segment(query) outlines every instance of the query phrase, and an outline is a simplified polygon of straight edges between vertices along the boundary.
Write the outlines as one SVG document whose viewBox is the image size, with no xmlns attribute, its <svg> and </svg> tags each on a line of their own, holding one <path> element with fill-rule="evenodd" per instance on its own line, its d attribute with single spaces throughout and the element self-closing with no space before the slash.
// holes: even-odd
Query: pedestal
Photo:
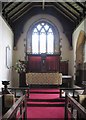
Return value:
<svg viewBox="0 0 86 120">
<path fill-rule="evenodd" d="M 25 87 L 26 85 L 26 73 L 24 71 L 23 73 L 19 73 L 19 87 Z"/>
</svg>

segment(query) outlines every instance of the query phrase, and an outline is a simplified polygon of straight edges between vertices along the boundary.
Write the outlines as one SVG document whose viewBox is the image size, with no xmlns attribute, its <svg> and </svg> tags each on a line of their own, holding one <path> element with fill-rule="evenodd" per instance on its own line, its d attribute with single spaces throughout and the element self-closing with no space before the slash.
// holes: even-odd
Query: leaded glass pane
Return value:
<svg viewBox="0 0 86 120">
<path fill-rule="evenodd" d="M 32 35 L 32 53 L 38 53 L 38 34 L 36 33 Z"/>
<path fill-rule="evenodd" d="M 46 31 L 49 29 L 49 26 L 46 24 L 44 27 Z"/>
<path fill-rule="evenodd" d="M 47 38 L 47 52 L 49 53 L 53 53 L 54 51 L 54 38 L 52 33 L 48 33 Z"/>
<path fill-rule="evenodd" d="M 33 32 L 33 33 L 37 33 L 38 32 L 36 28 L 35 28 Z"/>
<path fill-rule="evenodd" d="M 52 33 L 52 29 L 50 27 L 48 32 Z"/>
<path fill-rule="evenodd" d="M 46 34 L 44 33 L 43 32 L 40 36 L 40 53 L 45 53 L 46 51 Z"/>
<path fill-rule="evenodd" d="M 44 25 L 44 23 L 40 23 L 42 24 L 43 27 Z"/>
<path fill-rule="evenodd" d="M 37 25 L 37 28 L 40 32 L 40 29 L 43 27 L 40 25 L 41 24 Z"/>
<path fill-rule="evenodd" d="M 43 27 L 40 32 L 40 35 L 42 33 L 46 34 L 45 31 L 45 29 Z"/>
</svg>

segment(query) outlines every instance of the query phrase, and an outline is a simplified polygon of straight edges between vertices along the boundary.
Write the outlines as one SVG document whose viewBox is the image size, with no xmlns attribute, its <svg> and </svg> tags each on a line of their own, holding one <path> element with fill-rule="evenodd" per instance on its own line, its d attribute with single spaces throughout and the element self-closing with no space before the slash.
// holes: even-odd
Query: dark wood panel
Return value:
<svg viewBox="0 0 86 120">
<path fill-rule="evenodd" d="M 68 61 L 61 61 L 60 64 L 60 72 L 64 75 L 68 75 Z"/>
<path fill-rule="evenodd" d="M 40 72 L 41 70 L 41 56 L 30 56 L 32 55 L 28 56 L 28 63 L 29 61 L 28 68 L 29 72 Z"/>
<path fill-rule="evenodd" d="M 41 54 L 37 55 L 39 54 L 35 55 L 30 55 L 32 54 L 28 55 L 27 54 L 28 60 L 28 72 L 57 72 L 58 71 L 59 73 L 59 66 L 60 60 L 60 56 L 55 54 L 55 55 L 48 54 L 50 55 L 45 54 Z"/>
<path fill-rule="evenodd" d="M 83 85 L 83 81 L 86 81 L 86 63 L 82 63 L 84 64 L 80 64 L 77 66 L 76 75 L 76 80 L 75 84 L 81 87 L 81 86 L 85 86 Z"/>
</svg>

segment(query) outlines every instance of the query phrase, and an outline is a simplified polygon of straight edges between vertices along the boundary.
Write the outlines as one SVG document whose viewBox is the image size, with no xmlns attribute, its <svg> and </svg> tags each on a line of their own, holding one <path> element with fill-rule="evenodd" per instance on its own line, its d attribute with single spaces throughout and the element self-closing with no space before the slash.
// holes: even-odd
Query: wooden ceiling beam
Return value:
<svg viewBox="0 0 86 120">
<path fill-rule="evenodd" d="M 26 4 L 21 8 L 9 17 L 11 18 L 9 19 L 15 19 L 13 18 L 19 17 L 20 13 L 21 14 L 28 9 L 30 9 L 28 7 L 33 3 L 31 2 L 28 4 Z"/>
<path fill-rule="evenodd" d="M 71 16 L 62 9 L 63 8 L 59 6 L 58 3 L 57 4 L 53 4 L 58 8 L 58 11 L 59 9 L 61 13 L 62 11 L 64 15 L 73 21 L 76 22 L 76 19 L 75 18 Z"/>
<path fill-rule="evenodd" d="M 60 3 L 57 4 L 61 6 L 62 6 L 63 10 L 65 10 L 72 16 L 77 19 L 78 19 L 78 16 L 76 15 L 70 10 L 66 7 Z"/>
<path fill-rule="evenodd" d="M 32 3 L 34 5 L 28 6 L 30 7 L 22 12 L 21 10 L 21 13 L 16 17 L 12 19 L 12 22 L 15 22 L 17 20 L 30 10 L 33 9 L 31 8 L 38 6 L 36 7 L 41 7 L 42 5 L 41 4 L 37 5 L 37 1 L 35 5 Z M 41 3 L 41 2 L 40 1 L 40 3 Z"/>
<path fill-rule="evenodd" d="M 17 2 L 19 3 L 12 8 L 5 13 L 8 14 L 11 12 L 23 2 Z"/>
<path fill-rule="evenodd" d="M 73 18 L 69 17 L 63 12 L 61 11 L 63 10 L 60 10 L 55 6 L 51 4 L 47 5 L 44 6 L 46 7 L 51 7 L 55 9 L 65 16 L 67 18 L 72 22 L 75 24 L 76 20 L 73 20 Z M 20 14 L 19 16 L 12 19 L 12 22 L 14 22 L 24 15 L 24 14 L 30 10 L 35 7 L 41 7 L 41 5 L 33 5 L 32 7 L 28 7 L 30 8 Z"/>
<path fill-rule="evenodd" d="M 29 2 L 24 5 L 19 6 L 21 7 L 18 6 L 24 2 L 17 2 L 19 3 L 15 5 L 15 3 L 13 6 L 9 6 L 13 4 L 13 2 L 8 3 L 4 3 L 7 5 L 3 6 L 5 11 L 5 13 L 4 11 L 5 15 L 9 18 L 10 21 L 11 19 L 11 23 L 12 22 L 17 20 L 22 16 L 28 11 L 34 7 L 38 7 L 36 6 L 40 7 L 40 4 L 43 9 L 44 9 L 44 8 L 49 6 L 50 8 L 51 4 L 53 8 L 54 8 L 61 13 L 67 18 L 75 24 L 80 20 L 78 19 L 82 13 L 76 8 L 71 4 L 68 2 L 64 3 L 68 5 L 67 6 L 64 5 L 64 4 L 56 2 L 53 2 L 49 3 L 51 2 L 46 2 L 46 3 L 45 5 L 45 1 L 43 0 L 43 2 L 30 2 L 29 4 Z M 66 7 L 69 6 L 71 8 L 72 8 L 71 10 L 69 9 Z M 72 11 L 72 9 L 73 9 L 77 12 L 76 13 Z M 80 4 L 80 5 L 84 6 L 81 4 Z M 7 8 L 7 12 L 6 10 Z"/>
<path fill-rule="evenodd" d="M 78 22 L 80 22 L 83 18 L 83 13 L 81 12 L 68 2 L 65 3 L 67 4 L 72 8 L 79 14 L 78 17 Z"/>
<path fill-rule="evenodd" d="M 79 2 L 77 2 L 75 3 L 83 9 L 85 9 L 85 7 Z"/>
<path fill-rule="evenodd" d="M 56 10 L 58 11 L 68 19 L 72 22 L 75 23 L 76 20 L 71 17 L 63 11 L 63 9 L 58 6 L 58 5 L 54 3 L 53 5 Z M 52 4 L 52 3 L 51 2 L 51 4 Z"/>
<path fill-rule="evenodd" d="M 72 5 L 68 2 L 65 3 L 68 5 L 80 15 L 83 14 L 78 10 Z"/>
<path fill-rule="evenodd" d="M 15 2 L 6 2 L 8 3 L 4 3 L 4 5 L 3 10 L 4 10 L 8 7 L 14 3 Z"/>
</svg>

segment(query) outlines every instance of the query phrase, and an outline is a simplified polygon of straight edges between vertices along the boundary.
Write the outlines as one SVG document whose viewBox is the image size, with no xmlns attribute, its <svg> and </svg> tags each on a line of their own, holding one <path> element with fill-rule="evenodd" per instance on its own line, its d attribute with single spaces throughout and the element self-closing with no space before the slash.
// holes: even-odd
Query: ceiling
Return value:
<svg viewBox="0 0 86 120">
<path fill-rule="evenodd" d="M 43 9 L 50 7 L 54 8 L 57 10 L 55 11 L 60 11 L 62 15 L 63 14 L 65 16 L 71 21 L 78 24 L 85 16 L 86 9 L 85 6 L 85 2 L 3 2 L 2 7 L 2 14 L 5 18 L 10 24 L 14 23 L 16 21 L 21 17 L 27 12 L 35 7 L 41 7 Z"/>
<path fill-rule="evenodd" d="M 2 13 L 3 17 L 7 20 L 11 27 L 14 29 L 14 27 L 13 27 L 15 24 L 16 23 L 28 13 L 29 13 L 29 17 L 31 14 L 31 16 L 35 14 L 37 14 L 41 12 L 45 12 L 45 11 L 50 14 L 54 14 L 54 11 L 56 12 L 56 18 L 59 12 L 60 17 L 67 19 L 67 21 L 74 25 L 74 28 L 85 18 L 86 14 L 86 2 L 44 2 L 45 1 L 43 0 L 43 2 L 6 2 L 2 2 Z M 51 12 L 52 10 L 53 12 Z"/>
</svg>

